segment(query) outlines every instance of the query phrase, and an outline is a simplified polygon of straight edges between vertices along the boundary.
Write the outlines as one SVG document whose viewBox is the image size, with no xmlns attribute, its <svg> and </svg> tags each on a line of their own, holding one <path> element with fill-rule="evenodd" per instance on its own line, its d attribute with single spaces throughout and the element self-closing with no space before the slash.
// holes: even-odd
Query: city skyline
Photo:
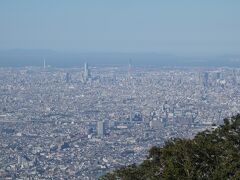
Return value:
<svg viewBox="0 0 240 180">
<path fill-rule="evenodd" d="M 181 138 L 192 139 L 197 133 L 207 129 L 212 129 L 223 123 L 223 119 L 238 114 L 240 106 L 240 69 L 223 67 L 203 68 L 194 67 L 184 68 L 140 68 L 133 65 L 122 67 L 93 67 L 83 63 L 84 68 L 51 68 L 47 65 L 39 67 L 0 68 L 0 81 L 1 85 L 0 112 L 0 177 L 7 178 L 20 178 L 25 179 L 29 177 L 36 179 L 47 179 L 51 177 L 59 179 L 63 178 L 72 179 L 95 179 L 120 167 L 143 162 L 152 146 L 163 146 L 165 142 L 175 138 Z"/>
</svg>

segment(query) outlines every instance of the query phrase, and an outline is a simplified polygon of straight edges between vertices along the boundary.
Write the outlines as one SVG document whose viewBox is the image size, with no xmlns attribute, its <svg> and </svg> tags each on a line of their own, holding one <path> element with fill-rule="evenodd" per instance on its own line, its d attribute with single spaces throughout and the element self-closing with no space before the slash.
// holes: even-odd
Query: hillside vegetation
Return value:
<svg viewBox="0 0 240 180">
<path fill-rule="evenodd" d="M 199 179 L 203 180 L 208 179 L 217 180 L 236 179 L 240 180 L 240 114 L 229 119 L 224 119 L 224 124 L 212 131 L 206 130 L 196 135 L 194 139 L 191 140 L 187 139 L 176 139 L 166 142 L 164 147 L 152 147 L 149 151 L 149 156 L 143 163 L 138 166 L 134 165 L 127 166 L 106 175 L 100 178 L 102 180 L 143 180 L 172 179 L 170 180 L 179 179 Z"/>
</svg>

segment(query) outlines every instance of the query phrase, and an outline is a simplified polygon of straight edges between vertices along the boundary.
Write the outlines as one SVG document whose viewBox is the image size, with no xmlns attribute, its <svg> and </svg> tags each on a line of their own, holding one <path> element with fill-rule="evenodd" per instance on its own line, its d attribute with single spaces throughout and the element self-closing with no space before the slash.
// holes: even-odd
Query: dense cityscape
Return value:
<svg viewBox="0 0 240 180">
<path fill-rule="evenodd" d="M 174 138 L 193 138 L 196 133 L 206 129 L 213 129 L 222 122 L 223 118 L 237 114 L 240 107 L 240 70 L 236 68 L 202 68 L 136 67 L 130 63 L 125 67 L 93 67 L 85 63 L 83 68 L 49 68 L 44 61 L 43 67 L 0 68 L 0 106 L 0 177 L 7 179 L 75 179 L 96 179 L 104 174 L 122 166 L 141 163 L 148 154 L 148 149 L 155 145 L 162 146 L 165 141 Z"/>
</svg>

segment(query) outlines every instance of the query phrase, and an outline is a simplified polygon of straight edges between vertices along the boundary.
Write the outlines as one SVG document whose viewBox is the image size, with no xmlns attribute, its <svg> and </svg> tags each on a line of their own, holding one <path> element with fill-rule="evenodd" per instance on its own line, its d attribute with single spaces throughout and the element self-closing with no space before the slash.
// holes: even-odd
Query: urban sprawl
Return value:
<svg viewBox="0 0 240 180">
<path fill-rule="evenodd" d="M 203 68 L 199 67 L 189 68 L 170 68 L 134 67 L 130 64 L 125 67 L 90 67 L 86 62 L 83 68 L 52 68 L 47 66 L 44 61 L 44 67 L 4 68 L 0 68 L 0 177 L 6 179 L 95 179 L 104 174 L 122 166 L 141 163 L 147 157 L 149 148 L 153 146 L 161 146 L 168 140 L 175 138 L 192 138 L 200 131 L 213 128 L 222 123 L 223 118 L 232 116 L 239 112 L 240 106 L 240 70 L 236 68 Z"/>
</svg>

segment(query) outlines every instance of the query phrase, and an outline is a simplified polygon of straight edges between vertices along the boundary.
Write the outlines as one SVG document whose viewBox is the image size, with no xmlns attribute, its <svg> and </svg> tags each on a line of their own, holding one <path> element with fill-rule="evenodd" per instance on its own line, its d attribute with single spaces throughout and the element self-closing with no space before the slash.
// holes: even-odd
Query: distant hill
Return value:
<svg viewBox="0 0 240 180">
<path fill-rule="evenodd" d="M 221 67 L 225 66 L 232 67 L 240 67 L 240 55 L 209 56 L 179 56 L 170 54 L 152 53 L 117 53 L 92 52 L 84 53 L 64 52 L 60 52 L 51 50 L 37 49 L 14 49 L 10 50 L 0 50 L 0 67 L 13 67 L 36 66 L 43 66 L 43 58 L 45 58 L 47 64 L 53 67 L 82 67 L 85 61 L 89 62 L 90 65 L 95 66 L 125 66 L 129 63 L 129 59 L 131 59 L 134 65 L 139 66 L 168 67 L 191 67 L 195 66 L 208 67 Z"/>
<path fill-rule="evenodd" d="M 167 179 L 171 180 L 180 179 L 199 179 L 203 180 L 207 179 L 216 180 L 225 180 L 229 179 L 240 180 L 240 115 L 238 115 L 229 119 L 224 119 L 224 124 L 214 130 L 206 130 L 196 135 L 195 138 L 191 140 L 187 139 L 175 139 L 165 143 L 165 147 L 152 147 L 149 151 L 149 157 L 143 163 L 138 166 L 134 165 L 127 166 L 106 175 L 101 178 L 101 180 L 150 180 Z"/>
</svg>

